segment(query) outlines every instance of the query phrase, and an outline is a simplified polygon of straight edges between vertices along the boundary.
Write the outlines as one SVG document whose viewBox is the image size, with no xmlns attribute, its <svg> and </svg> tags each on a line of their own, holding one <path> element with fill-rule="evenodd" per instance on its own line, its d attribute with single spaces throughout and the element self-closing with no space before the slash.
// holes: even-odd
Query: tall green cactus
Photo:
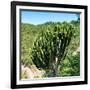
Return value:
<svg viewBox="0 0 90 90">
<path fill-rule="evenodd" d="M 61 59 L 62 61 L 65 57 L 67 53 L 68 45 L 69 45 L 73 35 L 74 35 L 74 27 L 70 24 L 65 22 L 59 25 L 55 25 L 54 28 L 49 28 L 45 31 L 42 31 L 38 36 L 36 39 L 36 41 L 34 43 L 32 51 L 32 57 L 31 57 L 35 65 L 39 68 L 48 69 L 50 74 L 49 76 L 58 76 L 58 74 L 60 71 L 60 65 Z"/>
</svg>

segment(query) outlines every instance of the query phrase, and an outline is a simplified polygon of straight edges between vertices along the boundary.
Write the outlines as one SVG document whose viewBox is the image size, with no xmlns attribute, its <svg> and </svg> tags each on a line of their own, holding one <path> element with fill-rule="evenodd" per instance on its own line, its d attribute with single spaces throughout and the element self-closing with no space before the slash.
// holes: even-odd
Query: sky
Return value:
<svg viewBox="0 0 90 90">
<path fill-rule="evenodd" d="M 77 20 L 79 15 L 77 17 L 76 13 L 66 13 L 58 12 L 60 13 L 52 12 L 43 12 L 37 11 L 39 12 L 35 11 L 28 11 L 22 10 L 21 13 L 21 23 L 25 23 L 37 25 L 39 24 L 43 24 L 43 23 L 52 21 L 53 22 L 62 22 L 66 21 L 69 22 L 73 20 Z"/>
</svg>

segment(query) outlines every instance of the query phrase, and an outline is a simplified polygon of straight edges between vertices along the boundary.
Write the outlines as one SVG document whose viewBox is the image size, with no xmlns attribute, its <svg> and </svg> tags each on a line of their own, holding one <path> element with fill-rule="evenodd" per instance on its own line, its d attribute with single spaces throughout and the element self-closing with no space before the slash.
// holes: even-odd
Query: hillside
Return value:
<svg viewBox="0 0 90 90">
<path fill-rule="evenodd" d="M 37 74 L 39 73 L 36 73 L 36 77 L 38 78 L 47 77 L 47 74 L 50 74 L 48 73 L 48 69 L 46 70 L 44 70 L 41 68 L 36 67 L 36 66 L 31 57 L 32 57 L 32 51 L 34 44 L 36 41 L 36 40 L 42 32 L 47 32 L 45 31 L 49 28 L 51 31 L 56 25 L 60 26 L 63 24 L 59 22 L 46 22 L 46 23 L 38 25 L 28 24 L 21 24 L 21 64 L 24 65 L 24 68 L 27 67 L 29 68 L 26 72 L 29 70 L 30 72 L 31 68 L 33 73 L 33 69 L 31 67 L 34 65 L 36 69 L 36 71 L 40 72 L 42 71 L 46 72 L 43 76 L 39 77 Z M 69 46 L 68 47 L 67 55 L 65 57 L 62 61 L 60 65 L 60 75 L 58 76 L 76 76 L 80 75 L 80 51 L 78 54 L 77 50 L 80 46 L 80 23 L 75 21 L 71 22 L 68 24 L 72 24 L 75 29 L 74 33 L 74 37 L 72 38 Z M 22 75 L 21 77 L 22 79 L 26 77 L 24 76 L 26 75 Z M 73 53 L 75 53 L 76 52 L 75 56 Z M 26 76 L 27 79 L 29 77 L 27 76 Z M 23 72 L 22 70 L 21 73 Z M 49 75 L 48 76 L 49 78 Z"/>
</svg>

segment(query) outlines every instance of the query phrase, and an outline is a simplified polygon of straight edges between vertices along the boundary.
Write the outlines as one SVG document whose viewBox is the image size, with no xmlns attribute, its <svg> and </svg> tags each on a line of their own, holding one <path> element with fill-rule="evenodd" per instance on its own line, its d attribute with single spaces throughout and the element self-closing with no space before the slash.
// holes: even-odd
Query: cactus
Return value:
<svg viewBox="0 0 90 90">
<path fill-rule="evenodd" d="M 69 45 L 72 38 L 74 34 L 74 27 L 69 23 L 63 22 L 65 23 L 63 23 L 60 25 L 55 25 L 54 28 L 47 28 L 47 30 L 45 31 L 40 32 L 34 43 L 32 50 L 31 57 L 35 65 L 39 68 L 41 68 L 45 70 L 48 69 L 48 73 L 50 73 L 49 77 L 50 76 L 52 75 L 53 77 L 58 76 L 58 75 L 60 72 L 60 63 L 65 57 L 67 53 L 68 45 Z"/>
</svg>

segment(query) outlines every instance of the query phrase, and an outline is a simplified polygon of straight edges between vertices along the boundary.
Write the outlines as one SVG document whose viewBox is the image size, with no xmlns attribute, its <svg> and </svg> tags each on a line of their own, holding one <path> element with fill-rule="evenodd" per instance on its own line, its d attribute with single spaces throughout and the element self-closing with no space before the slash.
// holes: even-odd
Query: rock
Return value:
<svg viewBox="0 0 90 90">
<path fill-rule="evenodd" d="M 29 79 L 38 78 L 42 78 L 42 77 L 45 72 L 40 71 L 35 65 L 31 65 L 30 68 L 28 67 L 23 66 L 25 65 L 21 65 L 21 69 L 22 79 Z"/>
</svg>

